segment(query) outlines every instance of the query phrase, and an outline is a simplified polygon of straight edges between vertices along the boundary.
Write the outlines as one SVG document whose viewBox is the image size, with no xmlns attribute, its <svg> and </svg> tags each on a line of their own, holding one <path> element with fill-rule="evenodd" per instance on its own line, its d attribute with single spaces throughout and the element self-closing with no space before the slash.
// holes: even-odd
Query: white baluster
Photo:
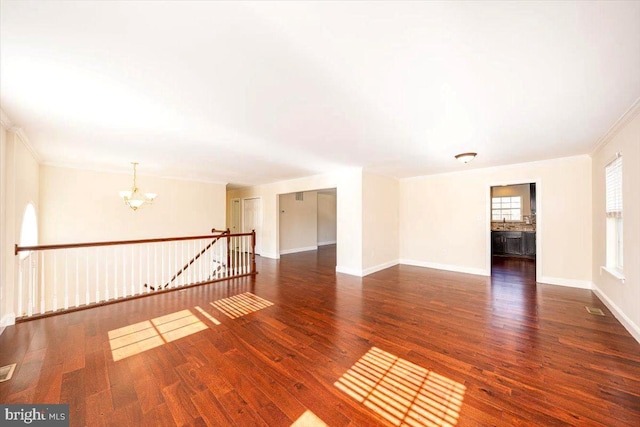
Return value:
<svg viewBox="0 0 640 427">
<path fill-rule="evenodd" d="M 143 272 L 142 266 L 143 262 L 142 261 L 142 247 L 138 245 L 139 265 L 138 272 L 138 276 L 139 280 L 138 281 L 139 285 L 139 289 L 138 293 L 141 294 L 143 293 L 143 287 L 142 270 Z"/>
<path fill-rule="evenodd" d="M 126 269 L 126 246 L 122 246 L 122 297 L 126 297 L 127 296 L 126 283 L 126 276 L 127 278 Z"/>
<path fill-rule="evenodd" d="M 18 267 L 18 315 L 23 317 L 23 287 L 24 283 L 23 274 L 24 264 L 24 260 L 19 260 L 19 256 L 17 263 Z"/>
<path fill-rule="evenodd" d="M 180 241 L 181 251 L 181 264 L 180 266 L 181 270 L 181 274 L 180 278 L 182 286 L 186 285 L 185 284 L 185 280 L 184 265 L 185 261 L 184 252 L 184 241 Z"/>
<path fill-rule="evenodd" d="M 53 252 L 53 294 L 52 311 L 58 310 L 57 293 L 58 282 L 57 279 L 57 255 L 58 251 L 57 250 Z"/>
<path fill-rule="evenodd" d="M 114 298 L 117 299 L 118 297 L 118 282 L 117 284 L 118 276 L 118 263 L 117 248 L 118 247 L 114 246 L 114 252 L 113 256 L 114 260 Z"/>
<path fill-rule="evenodd" d="M 158 282 L 157 278 L 158 274 L 157 269 L 158 264 L 157 263 L 157 244 L 154 244 L 154 255 L 153 260 L 154 280 L 154 287 L 158 288 Z"/>
<path fill-rule="evenodd" d="M 131 245 L 131 285 L 130 283 L 131 289 L 131 295 L 135 295 L 135 281 L 134 277 L 135 269 L 135 260 L 134 249 L 134 245 Z"/>
<path fill-rule="evenodd" d="M 79 288 L 80 284 L 79 279 L 79 256 L 78 252 L 81 250 L 79 249 L 75 251 L 76 262 L 75 287 L 75 304 L 74 308 L 79 306 L 79 292 L 80 294 Z"/>
<path fill-rule="evenodd" d="M 85 304 L 89 304 L 90 303 L 90 299 L 89 278 L 89 253 L 90 249 L 88 248 L 86 249 L 85 250 L 85 260 L 86 260 L 85 264 L 86 270 L 85 291 Z"/>
<path fill-rule="evenodd" d="M 105 250 L 105 257 L 104 255 L 105 263 L 104 269 L 105 271 L 105 277 L 104 281 L 105 287 L 105 301 L 109 301 L 109 270 L 108 266 L 109 250 L 113 247 L 106 247 Z M 115 249 L 114 252 L 115 254 Z"/>
<path fill-rule="evenodd" d="M 147 284 L 151 286 L 151 252 L 150 248 L 151 243 L 147 243 Z M 148 293 L 150 288 L 147 288 Z"/>
<path fill-rule="evenodd" d="M 46 311 L 45 300 L 45 251 L 41 251 L 41 260 L 40 264 L 41 276 L 41 281 L 40 286 L 41 284 L 40 301 L 40 313 L 44 313 Z"/>
<path fill-rule="evenodd" d="M 69 296 L 68 275 L 68 255 L 69 249 L 65 249 L 64 276 L 65 276 L 64 291 L 64 310 L 68 309 L 69 305 Z"/>
<path fill-rule="evenodd" d="M 165 259 L 164 248 L 165 246 L 163 241 L 161 244 L 161 284 L 164 285 L 165 283 Z"/>
<path fill-rule="evenodd" d="M 95 287 L 96 291 L 95 300 L 94 302 L 96 303 L 100 302 L 100 292 L 99 273 L 100 251 L 100 247 L 96 247 L 95 252 L 95 269 L 96 273 L 95 278 Z"/>
</svg>

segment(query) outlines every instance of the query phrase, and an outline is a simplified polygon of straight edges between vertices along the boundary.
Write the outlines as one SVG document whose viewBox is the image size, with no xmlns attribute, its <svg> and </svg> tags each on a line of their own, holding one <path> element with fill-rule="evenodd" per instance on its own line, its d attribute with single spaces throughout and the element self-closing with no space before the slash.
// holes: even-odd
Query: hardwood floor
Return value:
<svg viewBox="0 0 640 427">
<path fill-rule="evenodd" d="M 522 425 L 547 426 L 640 426 L 640 347 L 591 291 L 534 283 L 530 263 L 509 264 L 508 259 L 495 264 L 491 278 L 399 265 L 361 279 L 335 273 L 335 247 L 324 247 L 320 250 L 283 256 L 281 260 L 258 259 L 259 275 L 121 303 L 29 322 L 7 328 L 0 337 L 0 365 L 19 362 L 12 380 L 0 384 L 0 403 L 69 403 L 72 425 L 172 425 L 265 425 L 269 426 L 312 425 L 319 420 L 331 426 L 414 425 L 457 426 Z M 600 307 L 607 316 L 589 315 L 584 306 Z"/>
</svg>

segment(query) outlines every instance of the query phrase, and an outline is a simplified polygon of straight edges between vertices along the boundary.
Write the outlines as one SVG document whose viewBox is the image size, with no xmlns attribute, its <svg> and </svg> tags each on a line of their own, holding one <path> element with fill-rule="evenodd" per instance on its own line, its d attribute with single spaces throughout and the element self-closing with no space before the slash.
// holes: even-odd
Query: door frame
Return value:
<svg viewBox="0 0 640 427">
<path fill-rule="evenodd" d="M 543 278 L 543 271 L 541 257 L 543 246 L 543 231 L 542 186 L 542 178 L 527 178 L 519 180 L 511 179 L 507 181 L 489 183 L 486 189 L 486 214 L 487 222 L 485 223 L 486 229 L 486 267 L 487 275 L 491 276 L 492 257 L 491 248 L 491 221 L 492 215 L 491 188 L 498 186 L 526 184 L 531 183 L 535 183 L 536 187 L 536 256 L 535 260 L 536 264 L 536 282 L 540 282 Z"/>
</svg>

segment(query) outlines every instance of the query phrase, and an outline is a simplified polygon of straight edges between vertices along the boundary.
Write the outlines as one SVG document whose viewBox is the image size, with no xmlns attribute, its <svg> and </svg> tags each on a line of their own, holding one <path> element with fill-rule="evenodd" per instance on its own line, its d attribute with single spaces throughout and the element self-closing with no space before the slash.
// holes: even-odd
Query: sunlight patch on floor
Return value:
<svg viewBox="0 0 640 427">
<path fill-rule="evenodd" d="M 397 426 L 408 426 L 451 427 L 456 425 L 459 415 L 466 387 L 463 385 L 375 347 L 373 347 L 348 370 L 334 385 L 343 392 Z"/>
<path fill-rule="evenodd" d="M 187 336 L 206 329 L 208 327 L 201 321 L 188 309 L 177 312 L 107 332 L 114 362 L 160 346 L 164 344 Z"/>
<path fill-rule="evenodd" d="M 226 298 L 209 303 L 226 315 L 233 319 L 255 312 L 273 305 L 274 304 L 251 293 L 245 293 Z"/>
<path fill-rule="evenodd" d="M 210 321 L 215 325 L 220 325 L 220 322 L 199 306 L 196 306 L 195 309 L 199 312 L 206 318 Z"/>
<path fill-rule="evenodd" d="M 311 411 L 307 410 L 289 427 L 326 427 L 327 425 L 317 416 Z"/>
</svg>

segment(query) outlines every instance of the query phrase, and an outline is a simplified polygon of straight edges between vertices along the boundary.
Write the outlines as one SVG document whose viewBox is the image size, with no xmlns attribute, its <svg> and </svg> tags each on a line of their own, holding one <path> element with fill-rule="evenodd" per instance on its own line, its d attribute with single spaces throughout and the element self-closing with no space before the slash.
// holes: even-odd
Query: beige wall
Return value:
<svg viewBox="0 0 640 427">
<path fill-rule="evenodd" d="M 363 173 L 363 213 L 362 217 L 363 225 L 363 271 L 364 275 L 395 265 L 399 262 L 399 211 L 398 207 L 399 183 L 398 179 L 367 173 Z"/>
<path fill-rule="evenodd" d="M 640 342 L 640 193 L 638 189 L 640 185 L 640 117 L 640 108 L 636 103 L 636 108 L 630 113 L 629 118 L 593 155 L 592 179 L 593 183 L 593 203 L 592 207 L 593 223 L 593 263 L 592 272 L 595 291 L 634 336 Z M 622 153 L 623 169 L 623 223 L 624 282 L 600 268 L 606 264 L 605 180 L 604 168 L 614 157 L 617 152 Z"/>
<path fill-rule="evenodd" d="M 118 195 L 119 191 L 131 188 L 132 175 L 48 166 L 42 166 L 40 175 L 41 203 L 41 242 L 48 244 L 57 243 L 168 237 L 209 234 L 212 228 L 223 229 L 226 223 L 225 212 L 225 184 L 219 184 L 160 178 L 142 175 L 138 177 L 138 184 L 143 190 L 156 192 L 158 196 L 153 206 L 134 211 L 125 206 Z"/>
<path fill-rule="evenodd" d="M 317 235 L 318 245 L 336 244 L 336 229 L 337 225 L 336 208 L 336 196 L 335 191 L 331 192 L 318 192 L 317 199 L 318 206 L 317 219 L 318 230 Z"/>
<path fill-rule="evenodd" d="M 283 194 L 279 196 L 279 232 L 280 244 L 279 253 L 284 254 L 317 249 L 318 209 L 318 196 L 316 191 L 302 192 L 303 200 L 296 200 L 296 193 Z"/>
<path fill-rule="evenodd" d="M 39 164 L 27 145 L 16 132 L 3 130 L 2 134 L 3 156 L 3 166 L 2 170 L 4 187 L 3 191 L 4 219 L 3 227 L 4 241 L 4 267 L 2 271 L 3 281 L 0 291 L 2 298 L 0 313 L 0 326 L 5 326 L 13 323 L 16 315 L 16 296 L 15 273 L 14 268 L 15 262 L 14 245 L 19 242 L 23 215 L 28 204 L 33 203 L 38 218 L 41 222 L 42 214 L 39 204 Z M 42 243 L 42 237 L 38 238 Z"/>
<path fill-rule="evenodd" d="M 5 325 L 12 323 L 9 319 L 5 318 L 8 309 L 5 295 L 7 291 L 6 283 L 9 277 L 6 266 L 7 260 L 9 244 L 6 234 L 7 224 L 6 220 L 7 208 L 6 183 L 7 162 L 6 158 L 7 132 L 4 126 L 0 126 L 0 332 Z"/>
<path fill-rule="evenodd" d="M 400 181 L 400 252 L 401 262 L 411 264 L 486 275 L 490 274 L 490 254 L 489 207 L 491 186 L 529 182 L 537 182 L 537 225 L 538 281 L 548 283 L 591 288 L 592 227 L 591 158 L 587 155 L 552 160 L 407 179 Z"/>
<path fill-rule="evenodd" d="M 262 229 L 258 231 L 262 238 L 262 256 L 273 258 L 279 258 L 279 232 L 278 195 L 300 191 L 310 191 L 328 188 L 336 188 L 337 206 L 337 222 L 336 226 L 337 254 L 337 271 L 358 275 L 362 275 L 362 168 L 348 168 L 336 172 L 240 189 L 230 189 L 227 193 L 228 209 L 230 209 L 232 199 L 240 199 L 252 197 L 260 197 L 262 201 Z"/>
</svg>

